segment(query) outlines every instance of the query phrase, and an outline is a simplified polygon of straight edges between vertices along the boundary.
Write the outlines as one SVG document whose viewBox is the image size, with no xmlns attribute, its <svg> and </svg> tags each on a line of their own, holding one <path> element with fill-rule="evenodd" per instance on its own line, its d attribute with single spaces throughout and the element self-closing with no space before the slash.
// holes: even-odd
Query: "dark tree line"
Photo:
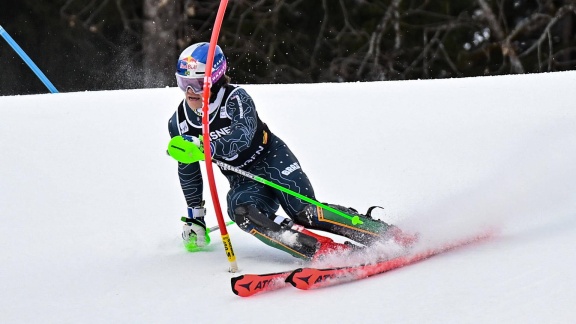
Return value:
<svg viewBox="0 0 576 324">
<path fill-rule="evenodd" d="M 229 60 L 230 75 L 237 83 L 294 83 L 423 79 L 572 70 L 576 67 L 576 37 L 574 33 L 576 0 L 275 0 L 230 0 L 219 40 Z M 69 91 L 174 86 L 174 63 L 180 51 L 192 43 L 209 40 L 219 4 L 219 0 L 55 0 L 51 1 L 19 0 L 3 6 L 0 23 L 33 59 L 60 91 Z M 1 75 L 0 80 L 0 95 L 46 92 L 44 87 L 4 42 L 0 40 Z"/>
</svg>

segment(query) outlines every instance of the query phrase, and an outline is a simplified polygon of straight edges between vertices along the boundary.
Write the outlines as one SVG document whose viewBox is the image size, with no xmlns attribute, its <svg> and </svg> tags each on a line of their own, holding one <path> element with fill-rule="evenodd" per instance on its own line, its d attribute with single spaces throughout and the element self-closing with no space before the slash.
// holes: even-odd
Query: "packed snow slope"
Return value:
<svg viewBox="0 0 576 324">
<path fill-rule="evenodd" d="M 176 88 L 108 91 L 0 97 L 0 323 L 501 323 L 572 323 L 576 317 L 576 117 L 575 71 L 560 73 L 423 81 L 288 85 L 245 85 L 257 104 L 261 118 L 293 149 L 310 178 L 320 201 L 350 206 L 362 211 L 375 204 L 385 207 L 379 216 L 404 228 L 421 232 L 421 247 L 438 245 L 491 227 L 500 231 L 494 239 L 446 253 L 416 264 L 361 281 L 313 291 L 301 291 L 291 288 L 241 299 L 232 293 L 227 261 L 217 232 L 208 251 L 192 254 L 184 250 L 180 236 L 182 216 L 186 206 L 179 186 L 175 161 L 165 154 L 168 139 L 167 122 L 183 96 Z M 241 274 L 279 271 L 301 266 L 305 263 L 263 244 L 234 225 L 229 229 Z M 224 206 L 227 183 L 217 170 L 218 191 Z M 216 224 L 210 195 L 206 192 L 210 227 Z"/>
</svg>

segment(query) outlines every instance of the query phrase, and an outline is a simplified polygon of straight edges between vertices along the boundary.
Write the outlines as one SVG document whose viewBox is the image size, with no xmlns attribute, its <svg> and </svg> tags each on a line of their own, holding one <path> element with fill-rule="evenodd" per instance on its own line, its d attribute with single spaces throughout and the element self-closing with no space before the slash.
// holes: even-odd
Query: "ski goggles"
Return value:
<svg viewBox="0 0 576 324">
<path fill-rule="evenodd" d="M 188 88 L 192 89 L 194 93 L 199 94 L 203 92 L 204 81 L 204 77 L 196 78 L 185 77 L 177 73 L 176 74 L 177 84 L 182 91 L 186 92 Z"/>
</svg>

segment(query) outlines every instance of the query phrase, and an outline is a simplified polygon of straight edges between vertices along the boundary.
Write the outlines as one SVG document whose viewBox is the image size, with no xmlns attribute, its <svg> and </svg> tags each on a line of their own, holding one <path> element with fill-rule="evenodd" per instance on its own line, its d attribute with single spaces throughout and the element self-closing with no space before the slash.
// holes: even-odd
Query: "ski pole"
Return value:
<svg viewBox="0 0 576 324">
<path fill-rule="evenodd" d="M 209 233 L 212 232 L 213 232 L 219 229 L 220 227 L 221 226 L 218 225 L 214 226 L 210 228 L 209 229 Z M 235 223 L 234 221 L 230 221 L 225 223 L 225 226 L 228 226 Z"/>
<path fill-rule="evenodd" d="M 213 163 L 214 162 L 223 169 L 232 171 L 236 173 L 258 182 L 276 189 L 305 201 L 321 208 L 327 210 L 336 214 L 342 217 L 351 221 L 352 225 L 358 225 L 363 223 L 357 215 L 353 216 L 347 214 L 339 210 L 324 204 L 284 187 L 258 176 L 251 173 L 218 160 L 212 159 Z"/>
<path fill-rule="evenodd" d="M 276 189 L 283 192 L 296 197 L 302 200 L 338 215 L 350 221 L 351 225 L 358 225 L 363 223 L 357 215 L 353 216 L 347 214 L 337 209 L 336 209 L 284 187 L 251 173 L 218 160 L 212 158 L 211 161 L 215 163 L 223 169 L 232 171 L 253 180 Z M 184 139 L 180 136 L 174 136 L 169 143 L 167 153 L 176 160 L 182 163 L 188 164 L 200 161 L 199 154 L 199 149 L 195 144 Z M 206 166 L 211 165 L 206 158 Z"/>
</svg>

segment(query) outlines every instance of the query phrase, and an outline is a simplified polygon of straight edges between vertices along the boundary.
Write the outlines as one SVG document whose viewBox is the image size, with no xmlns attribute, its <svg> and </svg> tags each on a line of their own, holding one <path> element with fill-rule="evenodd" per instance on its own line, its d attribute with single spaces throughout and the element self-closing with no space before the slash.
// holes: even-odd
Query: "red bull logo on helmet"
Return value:
<svg viewBox="0 0 576 324">
<path fill-rule="evenodd" d="M 189 56 L 179 61 L 179 69 L 184 70 L 188 70 L 188 71 L 192 70 L 196 70 L 198 66 L 198 61 L 192 57 Z M 185 73 L 188 75 L 189 73 L 190 72 Z"/>
</svg>

